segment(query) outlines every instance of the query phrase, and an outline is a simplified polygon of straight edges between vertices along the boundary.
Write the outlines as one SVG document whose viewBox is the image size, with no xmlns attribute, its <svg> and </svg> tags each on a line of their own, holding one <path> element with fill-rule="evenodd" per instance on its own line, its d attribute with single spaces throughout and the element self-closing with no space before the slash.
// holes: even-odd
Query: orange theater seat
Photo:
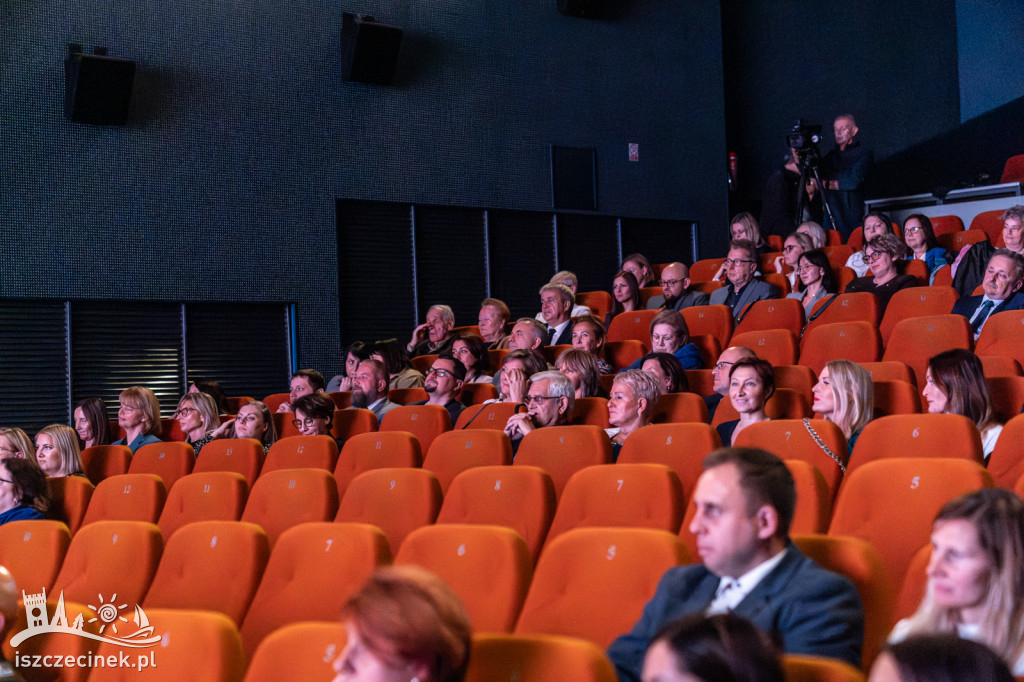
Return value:
<svg viewBox="0 0 1024 682">
<path fill-rule="evenodd" d="M 974 423 L 964 416 L 952 414 L 900 414 L 881 417 L 870 422 L 863 428 L 851 455 L 846 474 L 848 476 L 858 468 L 870 462 L 890 458 L 952 458 L 965 459 L 981 464 L 983 459 L 980 437 Z"/>
<path fill-rule="evenodd" d="M 645 463 L 665 464 L 675 471 L 681 483 L 684 495 L 684 501 L 688 501 L 702 472 L 702 463 L 705 456 L 721 446 L 717 431 L 705 423 L 670 423 L 648 425 L 632 433 L 623 445 L 616 464 Z"/>
<path fill-rule="evenodd" d="M 900 360 L 907 363 L 914 371 L 917 385 L 923 386 L 927 361 L 938 353 L 955 348 L 971 350 L 973 339 L 967 319 L 960 315 L 945 314 L 904 319 L 896 323 L 887 342 L 882 360 Z"/>
<path fill-rule="evenodd" d="M 274 443 L 267 454 L 262 470 L 261 475 L 265 475 L 270 472 L 286 469 L 315 468 L 333 471 L 337 462 L 338 454 L 338 445 L 332 437 L 324 435 L 316 435 L 310 436 L 298 435 L 283 438 Z"/>
<path fill-rule="evenodd" d="M 85 448 L 81 451 L 81 456 L 84 472 L 90 481 L 98 483 L 109 476 L 128 473 L 129 467 L 131 463 L 132 455 L 131 449 L 124 445 L 98 445 Z"/>
<path fill-rule="evenodd" d="M 1021 335 L 1024 330 L 1024 310 L 1003 311 L 993 315 L 985 322 L 976 344 L 975 351 L 978 356 L 1004 356 L 1012 358 L 1024 365 L 1024 344 L 1020 343 Z"/>
<path fill-rule="evenodd" d="M 0 566 L 6 567 L 11 573 L 19 590 L 29 594 L 36 594 L 45 589 L 49 595 L 54 581 L 60 569 L 71 541 L 70 531 L 63 522 L 51 520 L 11 521 L 0 526 Z"/>
<path fill-rule="evenodd" d="M 805 331 L 805 335 L 817 325 L 854 321 L 862 321 L 876 326 L 879 321 L 878 303 L 876 298 L 873 294 L 866 292 L 857 292 L 838 295 L 833 299 L 823 299 L 817 302 L 812 310 L 811 319 L 808 323 Z"/>
<path fill-rule="evenodd" d="M 47 483 L 50 500 L 50 513 L 51 517 L 66 524 L 72 534 L 76 533 L 85 515 L 95 488 L 88 479 L 78 476 L 67 476 L 65 477 L 47 477 Z"/>
<path fill-rule="evenodd" d="M 735 333 L 730 341 L 730 346 L 744 346 L 754 351 L 759 358 L 766 360 L 774 365 L 791 365 L 796 364 L 799 350 L 797 335 L 786 329 L 770 329 L 739 333 Z M 792 301 L 800 305 L 797 301 Z"/>
<path fill-rule="evenodd" d="M 162 510 L 166 497 L 166 490 L 159 476 L 152 474 L 124 474 L 107 478 L 97 486 L 90 500 L 88 509 L 82 521 L 81 527 L 100 520 L 116 520 L 156 522 Z"/>
<path fill-rule="evenodd" d="M 387 537 L 392 553 L 397 551 L 403 539 L 414 529 L 434 523 L 441 506 L 442 494 L 439 481 L 432 472 L 422 469 L 383 468 L 364 472 L 351 481 L 338 509 L 335 521 L 366 523 L 379 527 Z"/>
<path fill-rule="evenodd" d="M 243 476 L 235 472 L 221 471 L 193 473 L 179 480 L 170 491 L 159 519 L 158 524 L 166 542 L 181 526 L 201 521 L 236 521 L 240 518 L 245 506 L 249 488 Z"/>
<path fill-rule="evenodd" d="M 523 406 L 509 402 L 499 402 L 469 407 L 460 413 L 453 430 L 474 429 L 488 429 L 503 430 L 509 418 Z"/>
<path fill-rule="evenodd" d="M 155 474 L 161 478 L 168 491 L 178 479 L 192 472 L 195 462 L 195 457 L 192 445 L 182 442 L 165 442 L 146 445 L 139 448 L 132 458 L 129 474 Z"/>
<path fill-rule="evenodd" d="M 604 430 L 598 427 L 589 425 L 577 426 L 554 426 L 533 430 L 522 439 L 513 464 L 515 466 L 537 466 L 545 470 L 551 477 L 555 487 L 556 495 L 560 496 L 563 488 L 573 473 L 587 466 L 612 463 L 611 442 Z"/>
<path fill-rule="evenodd" d="M 330 472 L 319 469 L 285 469 L 263 474 L 252 488 L 241 519 L 261 526 L 267 534 L 271 548 L 275 546 L 278 537 L 290 527 L 309 522 L 332 520 L 338 508 L 337 486 Z"/>
<path fill-rule="evenodd" d="M 659 311 L 655 310 L 636 310 L 638 311 L 624 312 L 619 314 L 614 317 L 608 327 L 606 334 L 606 341 L 619 341 L 629 339 L 634 339 L 642 342 L 650 348 L 650 335 L 649 331 L 651 322 Z"/>
<path fill-rule="evenodd" d="M 808 328 L 801 340 L 800 364 L 808 367 L 817 374 L 821 372 L 827 362 L 838 359 L 846 359 L 856 363 L 875 362 L 880 358 L 882 349 L 879 332 L 873 322 L 859 321 L 847 321 L 827 324 L 819 324 Z"/>
<path fill-rule="evenodd" d="M 602 397 L 594 396 L 595 397 L 575 398 L 573 410 L 570 417 L 570 424 L 576 425 L 581 424 L 588 424 L 598 426 L 602 428 L 608 428 L 610 425 L 608 421 L 607 399 Z"/>
<path fill-rule="evenodd" d="M 563 682 L 569 680 L 576 682 L 616 682 L 617 678 L 609 660 L 601 649 L 590 642 L 572 637 L 536 634 L 530 635 L 476 634 L 473 638 L 473 646 L 465 681 L 470 682 Z"/>
<path fill-rule="evenodd" d="M 678 393 L 666 393 L 659 397 L 651 414 L 650 423 L 655 424 L 697 422 L 707 423 L 709 418 L 707 404 L 701 395 L 689 392 L 682 392 Z"/>
<path fill-rule="evenodd" d="M 621 370 L 626 368 L 646 354 L 648 346 L 643 341 L 635 339 L 624 339 L 617 341 L 610 341 L 605 344 L 605 358 L 608 363 L 612 365 L 615 370 Z"/>
<path fill-rule="evenodd" d="M 493 430 L 446 431 L 435 439 L 423 463 L 423 468 L 433 472 L 437 477 L 443 493 L 447 492 L 448 487 L 457 474 L 467 469 L 480 466 L 508 465 L 512 463 L 512 448 L 508 437 L 505 433 Z"/>
<path fill-rule="evenodd" d="M 799 337 L 805 321 L 805 312 L 802 304 L 799 300 L 782 298 L 757 301 L 747 307 L 741 321 L 737 324 L 733 336 L 749 332 L 783 329 L 791 332 L 794 336 Z"/>
<path fill-rule="evenodd" d="M 200 457 L 193 468 L 193 474 L 218 471 L 226 471 L 238 473 L 244 477 L 249 488 L 254 484 L 261 470 L 265 456 L 263 445 L 255 439 L 220 439 L 209 442 L 203 449 Z"/>
<path fill-rule="evenodd" d="M 421 452 L 429 452 L 431 444 L 436 437 L 443 433 L 452 429 L 451 418 L 446 408 L 436 405 L 419 405 L 415 406 L 400 406 L 389 411 L 383 418 L 379 427 L 379 431 L 406 431 L 414 434 L 420 442 Z"/>
<path fill-rule="evenodd" d="M 898 414 L 916 414 L 921 412 L 921 404 L 920 395 L 916 387 L 908 382 L 896 380 L 887 381 L 881 380 L 872 381 L 874 392 L 874 405 L 876 417 Z"/>
<path fill-rule="evenodd" d="M 116 594 L 119 602 L 138 605 L 148 589 L 163 550 L 162 535 L 155 524 L 138 521 L 98 521 L 82 528 L 73 538 L 60 572 L 54 582 L 52 593 L 57 594 L 63 591 L 65 599 L 94 605 L 101 594 L 109 598 Z"/>
<path fill-rule="evenodd" d="M 714 337 L 722 348 L 726 348 L 733 333 L 734 325 L 734 318 L 730 307 L 723 305 L 707 305 L 705 306 L 693 306 L 685 308 L 680 311 L 684 317 L 691 336 L 710 335 Z"/>
<path fill-rule="evenodd" d="M 879 330 L 884 345 L 888 343 L 894 327 L 899 321 L 913 317 L 949 314 L 960 295 L 952 286 L 922 286 L 897 291 L 890 300 L 879 326 Z"/>
<path fill-rule="evenodd" d="M 1006 422 L 987 464 L 987 468 L 997 486 L 1008 489 L 1013 489 L 1017 482 L 1024 474 L 1024 458 L 1021 451 L 1021 445 L 1024 441 L 1024 415 L 1019 415 Z"/>
<path fill-rule="evenodd" d="M 834 499 L 843 475 L 842 467 L 848 458 L 847 441 L 841 430 L 834 423 L 822 420 L 811 420 L 811 427 L 829 450 L 838 458 L 839 463 L 820 446 L 801 420 L 780 419 L 753 424 L 740 432 L 736 439 L 736 447 L 758 447 L 769 451 L 786 460 L 800 460 L 813 465 L 823 475 L 831 495 Z"/>
<path fill-rule="evenodd" d="M 351 480 L 361 473 L 374 469 L 400 467 L 420 467 L 422 460 L 419 442 L 411 433 L 399 431 L 390 432 L 374 432 L 355 435 L 346 441 L 338 458 L 334 473 L 339 492 L 339 499 L 343 498 L 345 492 Z"/>
<path fill-rule="evenodd" d="M 258 646 L 246 672 L 245 682 L 278 682 L 289 679 L 304 680 L 327 680 L 333 677 L 333 663 L 344 649 L 347 641 L 347 630 L 341 622 L 299 622 L 284 626 L 270 633 Z"/>
</svg>

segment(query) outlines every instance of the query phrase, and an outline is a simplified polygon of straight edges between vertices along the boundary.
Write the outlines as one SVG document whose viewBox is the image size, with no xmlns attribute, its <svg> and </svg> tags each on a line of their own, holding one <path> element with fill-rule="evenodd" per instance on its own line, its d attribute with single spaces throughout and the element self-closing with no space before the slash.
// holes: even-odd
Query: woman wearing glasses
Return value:
<svg viewBox="0 0 1024 682">
<path fill-rule="evenodd" d="M 302 396 L 293 403 L 295 417 L 293 424 L 300 434 L 305 436 L 316 435 L 332 436 L 331 431 L 332 420 L 335 409 L 335 404 L 328 394 L 319 392 Z M 342 439 L 334 438 L 340 451 L 344 443 Z"/>
<path fill-rule="evenodd" d="M 863 244 L 866 246 L 873 239 L 884 234 L 893 234 L 893 226 L 887 214 L 880 212 L 874 211 L 867 214 L 864 219 L 862 230 Z M 858 277 L 865 277 L 871 265 L 866 260 L 863 248 L 850 256 L 845 265 L 853 269 Z"/>
<path fill-rule="evenodd" d="M 159 402 L 155 395 L 150 389 L 139 386 L 133 386 L 122 391 L 119 397 L 118 421 L 120 428 L 124 429 L 126 436 L 114 442 L 113 445 L 127 445 L 135 453 L 140 446 L 161 442 L 162 426 L 160 418 L 160 407 Z"/>
<path fill-rule="evenodd" d="M 251 401 L 241 407 L 235 419 L 224 422 L 212 435 L 216 438 L 250 438 L 260 441 L 266 454 L 277 439 L 277 434 L 271 413 L 266 404 L 260 401 Z"/>
<path fill-rule="evenodd" d="M 785 240 L 781 256 L 776 257 L 774 266 L 777 273 L 785 274 L 793 290 L 797 290 L 798 262 L 801 256 L 814 248 L 811 238 L 806 234 L 798 232 L 792 232 Z M 785 273 L 784 265 L 792 269 L 789 273 Z"/>
<path fill-rule="evenodd" d="M 811 316 L 811 312 L 818 301 L 831 296 L 837 293 L 838 285 L 833 271 L 826 255 L 821 250 L 810 250 L 805 252 L 800 256 L 795 273 L 799 276 L 800 285 L 799 290 L 787 295 L 787 298 L 800 300 L 805 310 L 805 315 L 808 320 Z"/>
<path fill-rule="evenodd" d="M 874 294 L 878 302 L 879 316 L 883 316 L 890 299 L 897 291 L 922 285 L 917 278 L 911 275 L 898 273 L 896 264 L 906 254 L 906 247 L 894 234 L 883 234 L 869 241 L 863 251 L 865 262 L 869 263 L 873 276 L 858 277 L 847 285 L 844 293 L 867 292 Z"/>
<path fill-rule="evenodd" d="M 936 272 L 942 267 L 948 265 L 952 260 L 948 251 L 938 244 L 929 218 L 922 214 L 912 214 L 905 219 L 903 231 L 904 240 L 910 252 L 910 258 L 924 261 L 930 274 L 929 285 L 934 280 Z"/>
<path fill-rule="evenodd" d="M 215 438 L 213 433 L 220 425 L 220 421 L 216 401 L 211 395 L 201 392 L 187 392 L 179 401 L 175 416 L 186 439 L 193 447 L 194 454 L 198 456 L 202 447 Z"/>
</svg>

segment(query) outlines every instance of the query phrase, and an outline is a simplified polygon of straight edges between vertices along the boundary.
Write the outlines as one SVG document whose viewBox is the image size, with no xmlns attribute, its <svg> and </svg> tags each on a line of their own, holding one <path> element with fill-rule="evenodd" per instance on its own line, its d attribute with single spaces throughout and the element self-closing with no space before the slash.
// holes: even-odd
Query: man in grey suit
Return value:
<svg viewBox="0 0 1024 682">
<path fill-rule="evenodd" d="M 678 262 L 672 262 L 662 270 L 660 284 L 665 295 L 651 297 L 646 304 L 647 309 L 665 309 L 679 311 L 689 306 L 707 305 L 709 300 L 708 294 L 698 291 L 688 291 L 690 284 L 688 268 L 685 264 Z"/>
<path fill-rule="evenodd" d="M 1024 309 L 1024 294 L 1020 293 L 1024 271 L 1024 256 L 1005 248 L 999 248 L 994 251 L 987 264 L 982 284 L 984 291 L 982 295 L 962 297 L 955 302 L 951 312 L 966 317 L 970 323 L 975 340 L 979 337 L 983 326 L 991 316 L 1000 312 Z"/>
<path fill-rule="evenodd" d="M 697 511 L 688 529 L 695 534 L 702 564 L 673 567 L 666 572 L 632 631 L 617 638 L 608 649 L 609 658 L 614 663 L 620 682 L 639 682 L 645 652 L 656 632 L 667 623 L 690 613 L 716 614 L 730 611 L 751 621 L 777 641 L 784 652 L 837 658 L 859 667 L 863 637 L 864 613 L 859 593 L 848 579 L 823 569 L 805 555 L 788 538 L 796 503 L 795 483 L 786 466 L 778 457 L 764 450 L 748 448 L 722 448 L 708 455 L 692 497 Z"/>
<path fill-rule="evenodd" d="M 754 278 L 758 263 L 756 246 L 749 240 L 732 240 L 725 264 L 727 281 L 725 286 L 712 292 L 710 299 L 712 305 L 723 304 L 732 308 L 734 319 L 738 322 L 745 307 L 756 301 L 779 297 L 777 287 Z"/>
<path fill-rule="evenodd" d="M 360 362 L 353 377 L 353 386 L 351 400 L 352 407 L 369 409 L 374 412 L 379 422 L 387 412 L 399 406 L 387 399 L 389 387 L 389 375 L 383 363 L 372 359 L 368 359 Z"/>
</svg>

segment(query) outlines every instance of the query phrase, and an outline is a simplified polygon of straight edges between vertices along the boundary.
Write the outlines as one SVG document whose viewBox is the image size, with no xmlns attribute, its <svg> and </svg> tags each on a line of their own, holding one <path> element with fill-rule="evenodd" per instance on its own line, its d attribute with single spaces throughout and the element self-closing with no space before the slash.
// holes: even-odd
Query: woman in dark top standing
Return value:
<svg viewBox="0 0 1024 682">
<path fill-rule="evenodd" d="M 896 263 L 904 258 L 907 248 L 894 234 L 883 234 L 872 239 L 864 248 L 864 257 L 873 275 L 855 279 L 846 286 L 845 293 L 866 292 L 874 294 L 878 300 L 879 316 L 883 316 L 890 299 L 899 290 L 918 286 L 922 284 L 916 277 L 906 274 L 899 274 Z"/>
<path fill-rule="evenodd" d="M 29 459 L 15 458 L 0 459 L 0 525 L 10 521 L 21 520 L 43 519 L 48 508 L 49 496 L 45 473 Z"/>
</svg>

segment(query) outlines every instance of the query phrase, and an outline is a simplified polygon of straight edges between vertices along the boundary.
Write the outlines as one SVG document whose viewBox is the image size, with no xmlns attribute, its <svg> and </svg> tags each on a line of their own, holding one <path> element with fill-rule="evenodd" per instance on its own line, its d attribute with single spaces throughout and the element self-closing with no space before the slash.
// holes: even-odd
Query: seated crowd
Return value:
<svg viewBox="0 0 1024 682">
<path fill-rule="evenodd" d="M 783 291 L 757 276 L 766 247 L 753 216 L 742 214 L 733 221 L 729 251 L 716 276 L 722 286 L 698 287 L 684 263 L 669 263 L 660 270 L 661 294 L 642 301 L 640 292 L 658 279 L 657 269 L 641 254 L 628 255 L 612 280 L 611 307 L 605 319 L 577 301 L 577 277 L 563 271 L 540 287 L 540 313 L 514 320 L 507 305 L 494 297 L 482 300 L 476 334 L 457 330 L 452 309 L 434 304 L 405 345 L 395 339 L 354 342 L 345 349 L 342 373 L 328 380 L 311 368 L 298 371 L 290 378 L 288 397 L 278 408 L 301 435 L 330 435 L 337 404 L 329 393 L 350 391 L 351 408 L 371 410 L 379 420 L 399 405 L 388 398 L 392 389 L 422 388 L 427 398 L 416 403 L 444 407 L 454 425 L 469 403 L 462 395 L 468 384 L 493 384 L 497 402 L 515 403 L 517 410 L 503 426 L 515 451 L 532 430 L 571 424 L 576 403 L 594 397 L 607 398 L 607 433 L 614 460 L 630 436 L 650 423 L 660 397 L 691 390 L 686 371 L 710 366 L 713 393 L 703 397 L 712 419 L 725 398 L 738 417 L 716 424 L 722 447 L 707 457 L 692 496 L 695 512 L 687 529 L 696 536 L 700 563 L 669 569 L 634 627 L 613 642 L 607 652 L 621 680 L 723 679 L 705 671 L 737 669 L 729 679 L 782 680 L 781 653 L 831 657 L 859 667 L 864 630 L 864 608 L 853 584 L 805 556 L 789 537 L 797 500 L 793 476 L 779 457 L 762 449 L 734 447 L 740 432 L 770 418 L 767 404 L 777 389 L 776 369 L 752 349 L 735 345 L 708 359 L 693 342 L 682 310 L 692 306 L 727 305 L 738 323 L 753 302 L 779 297 Z M 949 501 L 934 521 L 926 596 L 913 616 L 898 623 L 870 679 L 942 679 L 928 668 L 941 653 L 948 664 L 991 668 L 994 680 L 1024 673 L 1024 503 L 1012 492 L 988 489 Z M 378 573 L 344 608 L 349 643 L 333 665 L 340 679 L 372 679 L 378 668 L 420 680 L 462 680 L 469 660 L 470 623 L 458 601 L 437 579 L 418 571 L 392 569 Z M 945 266 L 961 296 L 951 312 L 967 318 L 975 338 L 994 313 L 1024 308 L 1023 206 L 1004 213 L 1004 247 L 975 243 L 954 256 L 938 246 L 929 218 L 919 214 L 905 220 L 901 242 L 887 216 L 871 212 L 863 222 L 864 246 L 845 263 L 856 274 L 844 291 L 873 293 L 883 312 L 896 290 L 929 284 L 899 270 L 904 259 L 924 260 L 931 280 Z M 102 401 L 91 397 L 75 403 L 72 427 L 55 423 L 38 431 L 33 442 L 21 428 L 0 428 L 0 522 L 45 518 L 50 503 L 46 478 L 84 476 L 81 449 L 119 443 L 135 451 L 162 438 L 159 401 L 150 389 L 134 385 L 120 392 L 116 434 Z M 956 348 L 930 357 L 921 393 L 929 413 L 965 415 L 977 428 L 987 460 L 1002 433 L 978 356 Z M 271 411 L 263 401 L 246 402 L 231 416 L 219 384 L 196 382 L 179 400 L 173 417 L 197 456 L 215 438 L 254 438 L 268 451 L 278 437 Z M 863 429 L 876 415 L 872 375 L 858 364 L 837 357 L 824 365 L 807 399 L 816 415 L 836 425 L 852 451 Z M 822 249 L 822 227 L 809 222 L 787 237 L 774 264 L 811 320 L 817 304 L 840 293 L 835 269 Z M 649 326 L 650 352 L 614 369 L 607 351 L 607 330 L 618 313 L 657 309 Z M 570 346 L 547 361 L 542 351 L 556 345 Z M 416 369 L 410 359 L 430 355 L 430 364 Z M 490 364 L 495 350 L 505 351 L 498 368 Z M 386 624 L 375 616 L 379 608 L 394 616 Z M 415 631 L 425 622 L 438 626 L 439 632 Z"/>
</svg>

